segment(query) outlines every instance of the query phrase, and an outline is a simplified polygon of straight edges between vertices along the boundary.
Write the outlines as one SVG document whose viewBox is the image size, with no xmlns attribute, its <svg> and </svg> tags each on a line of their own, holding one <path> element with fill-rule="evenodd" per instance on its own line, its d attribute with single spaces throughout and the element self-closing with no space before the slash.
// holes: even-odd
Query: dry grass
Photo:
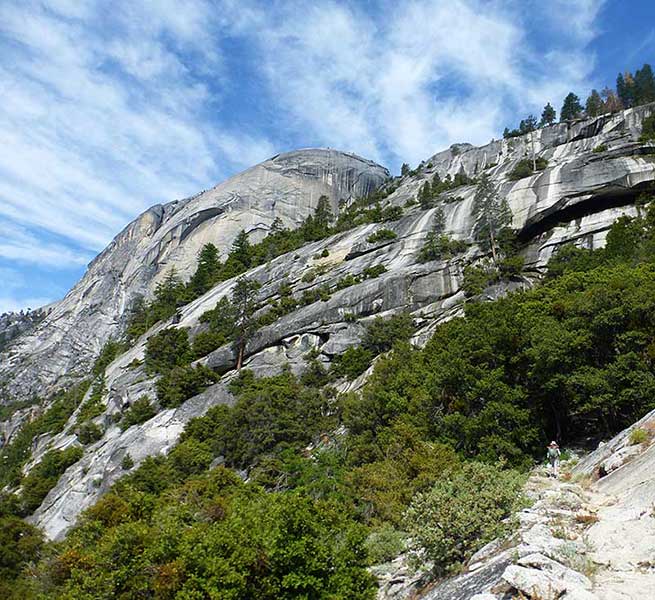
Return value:
<svg viewBox="0 0 655 600">
<path fill-rule="evenodd" d="M 575 521 L 580 524 L 590 525 L 599 521 L 598 515 L 591 513 L 579 513 L 575 515 Z"/>
</svg>

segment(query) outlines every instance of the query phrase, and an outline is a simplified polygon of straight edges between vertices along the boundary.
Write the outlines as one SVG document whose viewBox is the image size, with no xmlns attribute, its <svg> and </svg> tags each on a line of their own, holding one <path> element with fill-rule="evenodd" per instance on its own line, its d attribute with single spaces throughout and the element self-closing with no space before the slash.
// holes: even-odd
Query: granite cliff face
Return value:
<svg viewBox="0 0 655 600">
<path fill-rule="evenodd" d="M 339 201 L 367 194 L 379 186 L 389 175 L 386 169 L 354 155 L 325 149 L 308 149 L 278 155 L 231 178 L 212 189 L 190 198 L 151 207 L 125 228 L 90 265 L 84 277 L 52 310 L 36 330 L 18 340 L 0 362 L 0 383 L 4 380 L 10 397 L 20 399 L 35 395 L 46 396 L 65 381 L 85 373 L 106 340 L 120 333 L 124 325 L 131 302 L 140 294 L 148 296 L 165 273 L 173 266 L 184 279 L 195 270 L 197 254 L 205 243 L 211 242 L 225 252 L 240 230 L 245 229 L 253 239 L 264 236 L 274 219 L 279 217 L 285 226 L 293 228 L 313 211 L 320 196 L 327 195 L 336 209 Z"/>
<path fill-rule="evenodd" d="M 465 298 L 461 286 L 464 266 L 483 257 L 472 238 L 473 220 L 471 212 L 475 186 L 458 187 L 443 205 L 448 233 L 468 243 L 468 250 L 449 261 L 417 262 L 418 253 L 432 227 L 436 209 L 422 210 L 413 201 L 423 183 L 435 176 L 487 173 L 510 205 L 526 261 L 523 275 L 484 291 L 489 298 L 532 283 L 539 276 L 555 248 L 570 241 L 589 247 L 601 246 L 611 224 L 622 214 L 637 214 L 635 200 L 642 191 L 655 183 L 655 156 L 652 148 L 638 142 L 642 121 L 655 107 L 648 105 L 611 115 L 548 127 L 530 135 L 474 147 L 462 143 L 429 158 L 413 176 L 404 177 L 384 202 L 403 207 L 404 217 L 391 223 L 365 225 L 305 246 L 246 273 L 261 284 L 258 300 L 263 304 L 278 297 L 281 282 L 288 282 L 296 297 L 326 284 L 331 287 L 330 298 L 301 307 L 258 331 L 248 346 L 245 366 L 259 375 L 271 375 L 288 364 L 295 373 L 304 370 L 306 354 L 313 349 L 324 364 L 360 339 L 368 319 L 402 310 L 410 310 L 419 326 L 414 342 L 423 343 L 437 324 L 460 313 Z M 37 392 L 41 397 L 86 370 L 106 339 L 121 332 L 131 298 L 149 292 L 172 265 L 185 277 L 193 271 L 198 250 L 210 240 L 224 253 L 241 227 L 258 239 L 277 216 L 291 228 L 312 212 L 320 195 L 328 195 L 336 212 L 339 201 L 366 194 L 384 183 L 388 174 L 384 168 L 354 156 L 330 150 L 303 150 L 277 156 L 195 197 L 149 209 L 125 229 L 90 266 L 86 275 L 35 330 L 20 337 L 0 360 L 0 376 L 16 399 Z M 110 417 L 144 394 L 154 399 L 154 379 L 133 361 L 142 359 L 147 338 L 172 323 L 159 323 L 106 369 L 105 413 L 94 420 L 106 428 L 103 438 L 85 448 L 83 459 L 68 469 L 32 518 L 52 538 L 61 537 L 83 509 L 91 505 L 124 472 L 119 465 L 127 452 L 137 465 L 147 456 L 169 451 L 189 419 L 204 413 L 211 405 L 233 402 L 227 386 L 234 374 L 235 356 L 228 345 L 199 360 L 223 375 L 221 381 L 175 409 L 164 410 L 147 422 L 122 432 Z M 182 309 L 178 327 L 187 327 L 192 335 L 203 328 L 198 318 L 232 290 L 235 280 L 224 281 Z M 63 433 L 34 440 L 32 466 L 47 448 L 62 448 L 79 443 L 73 431 L 74 413 Z M 507 177 L 519 161 L 530 155 L 534 152 L 549 161 L 546 169 L 516 182 Z M 337 280 L 380 264 L 387 272 L 344 289 L 337 289 Z M 372 233 L 383 228 L 393 229 L 397 238 L 379 243 L 367 242 Z M 366 376 L 340 385 L 341 389 L 355 389 Z M 303 277 L 310 269 L 316 278 Z"/>
</svg>

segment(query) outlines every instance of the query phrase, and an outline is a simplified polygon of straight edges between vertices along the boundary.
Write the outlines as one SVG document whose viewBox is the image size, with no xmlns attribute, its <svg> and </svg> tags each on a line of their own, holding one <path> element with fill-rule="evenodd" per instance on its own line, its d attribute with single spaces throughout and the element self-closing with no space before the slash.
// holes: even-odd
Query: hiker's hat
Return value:
<svg viewBox="0 0 655 600">
<path fill-rule="evenodd" d="M 552 446 L 556 447 L 559 445 L 555 442 L 557 441 L 550 441 L 552 442 L 548 445 L 552 447 L 554 447 Z"/>
</svg>

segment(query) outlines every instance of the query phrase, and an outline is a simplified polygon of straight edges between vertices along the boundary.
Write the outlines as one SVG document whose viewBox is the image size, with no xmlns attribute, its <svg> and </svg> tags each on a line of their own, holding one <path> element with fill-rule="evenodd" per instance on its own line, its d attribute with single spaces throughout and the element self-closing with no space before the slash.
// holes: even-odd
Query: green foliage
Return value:
<svg viewBox="0 0 655 600">
<path fill-rule="evenodd" d="M 335 377 L 345 377 L 351 381 L 363 373 L 369 367 L 371 362 L 375 355 L 371 351 L 360 346 L 348 348 L 340 355 L 334 357 L 331 370 Z"/>
<path fill-rule="evenodd" d="M 316 271 L 313 269 L 308 269 L 303 275 L 301 279 L 302 282 L 306 283 L 310 283 L 314 281 L 316 277 Z"/>
<path fill-rule="evenodd" d="M 388 562 L 394 559 L 404 550 L 406 542 L 406 534 L 395 529 L 392 525 L 384 524 L 379 528 L 370 533 L 366 540 L 365 545 L 371 564 L 378 564 Z"/>
<path fill-rule="evenodd" d="M 649 434 L 645 429 L 637 428 L 630 431 L 629 441 L 630 445 L 636 445 L 641 444 L 649 440 Z"/>
<path fill-rule="evenodd" d="M 603 102 L 600 95 L 596 89 L 592 89 L 590 96 L 586 100 L 585 110 L 588 117 L 594 117 L 600 115 L 603 111 Z"/>
<path fill-rule="evenodd" d="M 514 168 L 508 175 L 509 179 L 513 181 L 519 180 L 534 174 L 533 166 L 536 166 L 536 171 L 544 170 L 547 166 L 547 160 L 539 156 L 535 161 L 536 165 L 533 165 L 533 161 L 527 158 L 520 160 Z"/>
<path fill-rule="evenodd" d="M 643 142 L 655 141 L 655 113 L 644 119 L 642 127 L 642 131 L 639 140 Z"/>
<path fill-rule="evenodd" d="M 572 92 L 570 92 L 565 98 L 562 108 L 560 111 L 560 120 L 561 122 L 578 118 L 583 110 L 579 97 Z"/>
<path fill-rule="evenodd" d="M 59 478 L 67 468 L 79 460 L 84 453 L 80 447 L 70 447 L 64 450 L 52 450 L 45 453 L 40 462 L 34 466 L 22 482 L 21 495 L 22 510 L 24 514 L 30 514 L 39 507 L 41 503 L 51 489 L 56 485 Z"/>
<path fill-rule="evenodd" d="M 43 544 L 43 533 L 37 528 L 32 526 L 15 516 L 0 516 L 0 591 L 4 598 L 21 598 L 16 587 L 16 581 L 24 567 L 39 558 Z"/>
<path fill-rule="evenodd" d="M 421 249 L 418 258 L 419 262 L 426 262 L 434 260 L 447 260 L 466 251 L 468 247 L 464 241 L 460 240 L 455 240 L 445 234 L 436 234 L 433 230 L 427 234 L 425 243 Z"/>
<path fill-rule="evenodd" d="M 156 415 L 156 410 L 147 395 L 143 395 L 136 400 L 125 412 L 118 426 L 124 431 L 133 425 L 141 424 L 145 422 Z"/>
<path fill-rule="evenodd" d="M 88 399 L 81 405 L 77 418 L 76 425 L 79 426 L 87 422 L 100 415 L 104 412 L 105 405 L 103 401 L 103 397 L 107 391 L 104 379 L 104 376 L 99 376 L 95 381 Z"/>
<path fill-rule="evenodd" d="M 556 118 L 556 110 L 552 107 L 550 103 L 547 103 L 544 108 L 541 117 L 541 121 L 540 126 L 550 126 L 555 122 Z"/>
<path fill-rule="evenodd" d="M 516 472 L 481 463 L 471 462 L 450 477 L 441 479 L 427 492 L 417 494 L 407 511 L 405 518 L 406 529 L 416 551 L 425 553 L 425 559 L 433 562 L 435 572 L 440 575 L 455 570 L 478 549 L 508 530 L 508 526 L 504 521 L 520 506 L 522 486 L 526 478 Z"/>
<path fill-rule="evenodd" d="M 89 386 L 88 382 L 81 383 L 55 395 L 48 409 L 23 425 L 19 431 L 12 439 L 11 443 L 3 447 L 0 453 L 0 487 L 18 485 L 21 477 L 21 468 L 30 457 L 32 445 L 35 439 L 41 435 L 49 432 L 53 434 L 60 433 L 64 428 L 69 418 L 82 400 Z"/>
<path fill-rule="evenodd" d="M 498 264 L 499 240 L 502 231 L 512 224 L 512 213 L 505 197 L 500 199 L 494 185 L 486 174 L 480 176 L 475 196 L 473 200 L 472 213 L 475 219 L 474 234 L 476 240 L 484 251 L 491 251 L 494 263 Z"/>
<path fill-rule="evenodd" d="M 132 458 L 129 453 L 126 453 L 121 462 L 121 466 L 122 470 L 128 471 L 132 469 L 134 465 L 134 462 Z"/>
<path fill-rule="evenodd" d="M 149 337 L 146 344 L 145 357 L 145 362 L 146 368 L 149 373 L 164 373 L 177 366 L 181 366 L 186 364 L 190 361 L 191 353 L 187 330 L 183 328 L 179 329 L 173 327 L 164 329 L 155 335 Z"/>
<path fill-rule="evenodd" d="M 362 344 L 364 348 L 371 351 L 376 355 L 388 351 L 398 342 L 408 341 L 414 331 L 413 319 L 409 313 L 402 312 L 388 318 L 376 317 L 367 327 L 365 335 Z"/>
<path fill-rule="evenodd" d="M 168 371 L 157 380 L 156 385 L 156 389 L 157 397 L 162 407 L 171 408 L 178 406 L 188 399 L 202 392 L 205 388 L 214 383 L 218 380 L 218 376 L 210 369 L 204 365 L 190 366 L 192 365 L 175 366 Z"/>
<path fill-rule="evenodd" d="M 92 370 L 93 377 L 99 377 L 103 375 L 107 366 L 118 356 L 124 352 L 127 348 L 125 343 L 113 340 L 109 340 L 104 345 L 98 357 L 94 363 Z"/>
<path fill-rule="evenodd" d="M 78 440 L 82 445 L 88 445 L 101 439 L 104 434 L 104 429 L 92 422 L 87 421 L 78 426 L 76 432 Z"/>
<path fill-rule="evenodd" d="M 372 243 L 376 243 L 393 240 L 397 238 L 397 234 L 393 231 L 389 229 L 384 228 L 378 230 L 367 238 L 367 242 Z"/>
<path fill-rule="evenodd" d="M 595 153 L 602 153 L 607 151 L 608 150 L 608 146 L 605 144 L 601 144 L 593 148 L 592 152 Z"/>
</svg>

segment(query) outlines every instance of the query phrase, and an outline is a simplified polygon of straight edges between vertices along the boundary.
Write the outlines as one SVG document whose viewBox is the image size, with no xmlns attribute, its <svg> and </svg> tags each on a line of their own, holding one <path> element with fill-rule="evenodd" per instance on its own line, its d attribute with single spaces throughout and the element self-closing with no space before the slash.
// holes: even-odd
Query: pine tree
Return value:
<svg viewBox="0 0 655 600">
<path fill-rule="evenodd" d="M 214 244 L 209 243 L 204 245 L 198 255 L 198 264 L 195 272 L 187 285 L 187 289 L 189 300 L 197 298 L 209 289 L 217 280 L 221 265 L 218 250 Z"/>
<path fill-rule="evenodd" d="M 593 89 L 590 95 L 586 101 L 586 110 L 587 116 L 594 117 L 602 114 L 603 110 L 603 102 L 600 95 L 596 89 Z"/>
<path fill-rule="evenodd" d="M 230 260 L 238 263 L 245 269 L 249 268 L 252 258 L 252 248 L 247 233 L 242 229 L 235 239 L 228 257 Z"/>
<path fill-rule="evenodd" d="M 321 236 L 324 236 L 327 232 L 331 224 L 334 219 L 334 215 L 332 211 L 329 198 L 323 194 L 319 199 L 314 214 L 314 225 L 320 232 Z"/>
<path fill-rule="evenodd" d="M 526 134 L 536 130 L 537 126 L 537 119 L 533 115 L 529 115 L 526 119 L 520 121 L 519 130 L 520 134 Z"/>
<path fill-rule="evenodd" d="M 494 263 L 498 265 L 498 234 L 505 228 L 510 226 L 512 221 L 512 214 L 506 199 L 500 200 L 496 189 L 493 183 L 487 175 L 483 174 L 480 178 L 473 202 L 472 211 L 475 220 L 474 233 L 476 240 L 483 249 L 491 251 Z"/>
<path fill-rule="evenodd" d="M 651 66 L 648 64 L 644 64 L 642 69 L 636 71 L 634 79 L 635 97 L 635 105 L 641 105 L 655 101 L 655 80 Z"/>
<path fill-rule="evenodd" d="M 161 282 L 157 284 L 154 294 L 154 313 L 155 320 L 167 319 L 174 315 L 178 306 L 178 302 L 182 297 L 185 291 L 185 286 L 177 274 L 175 267 L 172 267 Z"/>
<path fill-rule="evenodd" d="M 432 193 L 431 186 L 429 182 L 425 182 L 421 187 L 418 194 L 418 199 L 421 209 L 426 210 L 432 207 Z"/>
<path fill-rule="evenodd" d="M 627 71 L 623 74 L 619 73 L 617 77 L 616 86 L 617 94 L 623 106 L 627 108 L 634 106 L 635 96 L 635 85 L 631 72 Z"/>
<path fill-rule="evenodd" d="M 247 344 L 251 337 L 256 327 L 256 321 L 253 316 L 257 308 L 256 299 L 256 292 L 262 286 L 256 281 L 242 277 L 237 280 L 232 296 L 232 302 L 235 312 L 235 330 L 236 332 L 234 345 L 237 356 L 237 361 L 236 368 L 239 370 L 242 366 Z"/>
<path fill-rule="evenodd" d="M 403 163 L 401 167 L 401 176 L 404 177 L 410 174 L 410 168 L 408 164 L 407 163 Z"/>
<path fill-rule="evenodd" d="M 583 109 L 580 103 L 580 98 L 571 91 L 566 97 L 564 101 L 563 106 L 560 112 L 560 122 L 561 122 L 578 118 Z"/>
<path fill-rule="evenodd" d="M 550 103 L 547 103 L 544 108 L 541 116 L 541 120 L 540 125 L 542 126 L 551 125 L 555 122 L 556 118 L 556 112 Z"/>
</svg>

